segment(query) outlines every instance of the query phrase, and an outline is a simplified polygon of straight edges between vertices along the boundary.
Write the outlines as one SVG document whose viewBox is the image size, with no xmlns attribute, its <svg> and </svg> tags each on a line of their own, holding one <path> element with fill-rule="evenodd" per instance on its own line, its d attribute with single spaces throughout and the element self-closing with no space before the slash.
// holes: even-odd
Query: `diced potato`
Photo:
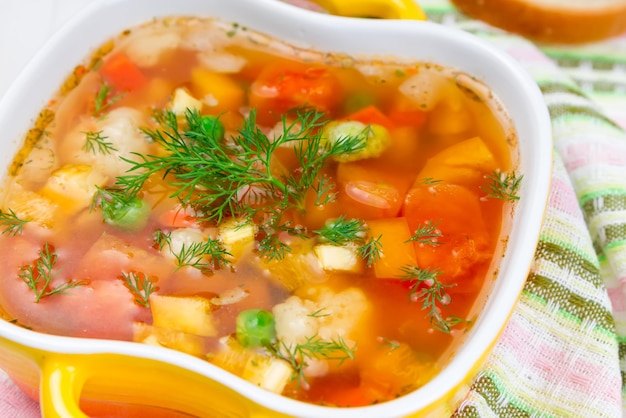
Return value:
<svg viewBox="0 0 626 418">
<path fill-rule="evenodd" d="M 134 341 L 146 344 L 169 348 L 196 356 L 200 356 L 204 355 L 204 346 L 202 337 L 176 330 L 157 327 L 136 321 L 133 325 Z"/>
<path fill-rule="evenodd" d="M 476 183 L 484 174 L 493 172 L 497 167 L 495 158 L 482 139 L 478 137 L 474 137 L 446 148 L 429 159 L 418 175 L 416 182 L 422 182 L 425 177 L 461 185 Z"/>
<path fill-rule="evenodd" d="M 235 261 L 241 256 L 243 252 L 253 244 L 255 240 L 256 229 L 253 223 L 245 220 L 231 218 L 219 224 L 218 231 L 218 238 L 221 242 L 225 250 L 229 252 L 233 257 Z"/>
<path fill-rule="evenodd" d="M 202 102 L 194 97 L 184 88 L 177 88 L 174 92 L 172 100 L 170 107 L 173 113 L 180 115 L 184 115 L 187 111 L 187 109 L 194 111 L 201 111 L 202 107 Z"/>
<path fill-rule="evenodd" d="M 280 394 L 292 377 L 293 370 L 287 362 L 269 355 L 265 352 L 243 347 L 235 338 L 228 338 L 223 347 L 215 356 L 210 359 L 213 363 L 238 376 L 264 389 Z"/>
<path fill-rule="evenodd" d="M 215 108 L 231 110 L 237 110 L 244 104 L 244 90 L 231 78 L 227 75 L 215 72 L 202 68 L 197 68 L 192 71 L 192 90 L 196 96 L 200 98 L 208 108 Z"/>
<path fill-rule="evenodd" d="M 455 106 L 455 104 L 447 101 L 443 101 L 435 107 L 430 114 L 427 122 L 428 130 L 432 133 L 438 135 L 452 135 L 462 133 L 471 128 L 473 122 L 471 114 L 467 108 Z"/>
<path fill-rule="evenodd" d="M 92 166 L 84 164 L 68 164 L 53 172 L 44 186 L 40 191 L 41 195 L 52 200 L 69 213 L 74 213 L 89 206 L 98 187 L 102 187 L 107 182 L 107 177 L 100 172 L 94 170 Z"/>
<path fill-rule="evenodd" d="M 183 297 L 152 294 L 150 297 L 150 305 L 153 317 L 153 325 L 156 327 L 175 330 L 206 337 L 211 336 L 215 336 L 217 332 L 211 312 L 211 305 L 208 299 L 197 296 Z"/>
<path fill-rule="evenodd" d="M 325 280 L 326 276 L 318 257 L 313 253 L 309 251 L 303 252 L 297 252 L 293 251 L 287 253 L 283 259 L 264 260 L 264 265 L 271 275 L 271 278 L 276 280 L 281 286 L 290 291 L 293 291 L 306 283 L 315 282 L 321 282 Z"/>
<path fill-rule="evenodd" d="M 345 246 L 338 246 L 330 244 L 319 244 L 314 247 L 314 251 L 324 270 L 331 271 L 358 272 L 362 270 L 362 263 L 358 255 L 356 247 L 347 245 Z"/>
<path fill-rule="evenodd" d="M 126 47 L 126 53 L 135 64 L 140 67 L 151 67 L 157 64 L 160 58 L 165 52 L 173 50 L 180 44 L 181 40 L 180 35 L 172 31 L 162 30 L 161 32 L 153 31 L 136 36 Z"/>
<path fill-rule="evenodd" d="M 4 210 L 8 211 L 10 209 L 14 211 L 18 218 L 38 223 L 43 226 L 49 228 L 53 226 L 56 218 L 60 212 L 58 204 L 46 197 L 34 192 L 27 190 L 23 190 L 20 186 L 13 184 L 7 194 L 5 200 L 5 205 Z"/>
</svg>

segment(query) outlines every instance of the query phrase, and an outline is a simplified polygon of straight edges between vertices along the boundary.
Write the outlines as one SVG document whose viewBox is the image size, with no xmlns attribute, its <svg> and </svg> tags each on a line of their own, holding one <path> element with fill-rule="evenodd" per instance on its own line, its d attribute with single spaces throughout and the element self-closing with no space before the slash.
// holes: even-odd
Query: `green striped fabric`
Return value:
<svg viewBox="0 0 626 418">
<path fill-rule="evenodd" d="M 429 20 L 462 29 L 481 37 L 507 52 L 520 62 L 536 80 L 543 93 L 552 121 L 554 148 L 554 165 L 550 199 L 533 267 L 518 305 L 495 349 L 453 417 L 621 417 L 626 403 L 626 246 L 626 69 L 626 37 L 575 47 L 538 45 L 462 15 L 446 0 L 420 0 Z"/>
</svg>

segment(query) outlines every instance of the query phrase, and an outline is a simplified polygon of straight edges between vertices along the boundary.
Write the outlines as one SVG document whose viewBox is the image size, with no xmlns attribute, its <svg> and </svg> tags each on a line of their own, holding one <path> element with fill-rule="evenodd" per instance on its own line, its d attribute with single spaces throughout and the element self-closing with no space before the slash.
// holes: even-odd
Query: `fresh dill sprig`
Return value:
<svg viewBox="0 0 626 418">
<path fill-rule="evenodd" d="M 338 246 L 353 244 L 357 246 L 357 254 L 365 261 L 368 268 L 379 259 L 382 254 L 382 249 L 381 236 L 368 238 L 368 230 L 366 225 L 362 220 L 356 219 L 347 219 L 343 214 L 341 216 L 325 224 L 322 229 L 313 231 L 314 233 L 318 234 L 322 240 Z"/>
<path fill-rule="evenodd" d="M 449 333 L 452 326 L 460 322 L 444 318 L 441 313 L 441 306 L 450 304 L 451 298 L 445 289 L 455 285 L 441 283 L 438 278 L 442 271 L 434 269 L 422 269 L 416 266 L 410 265 L 401 267 L 401 271 L 405 274 L 399 277 L 402 281 L 406 281 L 410 282 L 410 300 L 421 301 L 422 305 L 422 310 L 426 310 L 426 315 L 435 329 L 445 333 Z"/>
<path fill-rule="evenodd" d="M 307 360 L 333 360 L 338 361 L 340 365 L 349 360 L 355 360 L 356 343 L 351 346 L 340 336 L 327 340 L 323 339 L 317 334 L 307 338 L 305 342 L 298 344 L 289 345 L 283 342 L 277 342 L 272 345 L 265 346 L 271 354 L 286 361 L 290 364 L 293 370 L 292 380 L 297 380 L 299 384 L 308 382 L 304 374 L 304 370 L 308 365 Z"/>
<path fill-rule="evenodd" d="M 130 291 L 134 297 L 134 301 L 138 304 L 149 309 L 150 305 L 149 296 L 157 290 L 153 280 L 144 273 L 131 272 L 127 274 L 122 272 L 121 276 L 125 285 Z"/>
<path fill-rule="evenodd" d="M 85 143 L 83 146 L 83 150 L 95 154 L 99 153 L 104 155 L 109 154 L 117 150 L 112 143 L 107 141 L 108 137 L 102 135 L 102 130 L 96 132 L 92 131 L 83 132 L 85 135 Z"/>
<path fill-rule="evenodd" d="M 127 173 L 116 178 L 115 186 L 127 196 L 137 195 L 150 176 L 158 175 L 166 179 L 175 190 L 171 196 L 177 198 L 183 207 L 191 207 L 203 215 L 202 221 L 219 222 L 229 216 L 267 220 L 260 227 L 269 237 L 262 244 L 266 255 L 277 258 L 290 249 L 269 236 L 278 233 L 285 226 L 282 218 L 284 213 L 291 209 L 304 211 L 306 192 L 314 187 L 325 190 L 329 187 L 320 177 L 320 172 L 327 161 L 335 155 L 352 152 L 366 146 L 362 137 L 343 137 L 337 142 L 328 142 L 322 138 L 323 115 L 315 110 L 297 113 L 295 120 L 290 123 L 283 119 L 283 134 L 271 139 L 256 126 L 256 118 L 253 110 L 245 119 L 239 132 L 226 140 L 215 134 L 215 130 L 209 130 L 198 112 L 187 110 L 184 124 L 170 111 L 164 111 L 155 118 L 160 125 L 159 129 L 143 131 L 163 148 L 163 152 L 158 155 L 147 155 L 135 154 L 136 160 L 122 158 L 132 166 Z M 301 167 L 294 172 L 277 174 L 273 168 L 272 159 L 277 149 L 291 146 Z M 242 195 L 252 198 L 242 200 Z"/>
<path fill-rule="evenodd" d="M 85 285 L 87 281 L 80 281 L 70 280 L 51 288 L 51 284 L 54 278 L 54 269 L 57 262 L 58 256 L 53 247 L 46 242 L 43 247 L 39 252 L 38 258 L 31 263 L 21 266 L 18 276 L 28 287 L 35 295 L 35 303 L 38 303 L 42 298 L 57 294 L 79 286 Z"/>
<path fill-rule="evenodd" d="M 438 230 L 439 222 L 434 222 L 430 219 L 429 221 L 420 226 L 416 229 L 411 237 L 405 242 L 414 242 L 431 246 L 436 246 L 442 244 L 438 239 L 442 236 L 441 232 Z"/>
<path fill-rule="evenodd" d="M 124 95 L 120 93 L 110 97 L 110 89 L 107 83 L 103 82 L 95 96 L 94 101 L 94 107 L 93 116 L 99 116 L 106 110 L 115 103 L 123 98 Z"/>
<path fill-rule="evenodd" d="M 371 267 L 375 262 L 379 260 L 381 256 L 383 251 L 381 239 L 382 235 L 377 236 L 379 237 L 372 237 L 363 244 L 359 246 L 358 251 L 359 256 L 363 259 L 368 267 Z"/>
<path fill-rule="evenodd" d="M 433 185 L 438 184 L 442 182 L 442 180 L 436 179 L 429 177 L 425 178 L 424 178 L 421 180 L 423 184 L 429 185 Z"/>
<path fill-rule="evenodd" d="M 174 254 L 178 268 L 189 266 L 210 274 L 215 269 L 221 269 L 226 267 L 230 263 L 229 259 L 233 256 L 225 250 L 219 240 L 209 238 L 205 241 L 201 242 L 194 242 L 189 245 L 183 244 L 178 252 Z"/>
<path fill-rule="evenodd" d="M 160 251 L 171 244 L 171 233 L 165 233 L 160 229 L 156 229 L 152 235 L 153 247 Z"/>
<path fill-rule="evenodd" d="M 8 212 L 0 211 L 0 228 L 2 228 L 2 234 L 13 236 L 21 234 L 26 223 L 30 222 L 24 219 L 20 219 L 16 213 L 10 208 Z"/>
<path fill-rule="evenodd" d="M 325 312 L 327 308 L 325 308 L 323 307 L 307 315 L 307 316 L 316 318 L 327 317 L 331 315 L 330 313 L 325 313 Z"/>
<path fill-rule="evenodd" d="M 517 194 L 523 177 L 522 175 L 518 176 L 515 172 L 507 173 L 503 173 L 497 170 L 485 177 L 490 181 L 488 185 L 481 187 L 482 190 L 486 192 L 488 197 L 498 199 L 509 201 L 514 200 L 519 200 L 519 196 Z"/>
<path fill-rule="evenodd" d="M 400 347 L 400 343 L 396 340 L 392 340 L 388 338 L 384 337 L 381 337 L 381 341 L 384 343 L 382 347 L 383 348 L 385 348 L 389 350 L 389 352 L 392 352 L 396 350 Z"/>
<path fill-rule="evenodd" d="M 321 175 L 315 184 L 311 185 L 316 194 L 315 202 L 315 206 L 323 206 L 330 203 L 337 201 L 337 192 L 333 192 L 335 185 L 327 175 Z"/>
<path fill-rule="evenodd" d="M 361 240 L 366 236 L 367 230 L 362 221 L 358 219 L 347 219 L 344 214 L 339 217 L 325 224 L 322 229 L 313 231 L 313 232 L 317 234 L 324 240 L 335 245 L 343 245 Z"/>
</svg>

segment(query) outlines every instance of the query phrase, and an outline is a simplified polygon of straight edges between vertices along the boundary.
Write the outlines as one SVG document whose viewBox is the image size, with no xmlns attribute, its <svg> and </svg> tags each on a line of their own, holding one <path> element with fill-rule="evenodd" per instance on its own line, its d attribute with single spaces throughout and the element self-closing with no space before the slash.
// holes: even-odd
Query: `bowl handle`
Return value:
<svg viewBox="0 0 626 418">
<path fill-rule="evenodd" d="M 69 362 L 64 355 L 50 353 L 43 365 L 40 387 L 40 403 L 42 416 L 48 418 L 89 418 L 79 409 L 79 400 L 82 389 L 87 377 L 83 371 L 84 369 L 76 357 L 74 357 Z"/>
<path fill-rule="evenodd" d="M 426 15 L 414 0 L 314 0 L 314 2 L 332 14 L 343 16 L 360 17 L 371 17 L 387 19 L 403 19 L 426 20 Z"/>
</svg>

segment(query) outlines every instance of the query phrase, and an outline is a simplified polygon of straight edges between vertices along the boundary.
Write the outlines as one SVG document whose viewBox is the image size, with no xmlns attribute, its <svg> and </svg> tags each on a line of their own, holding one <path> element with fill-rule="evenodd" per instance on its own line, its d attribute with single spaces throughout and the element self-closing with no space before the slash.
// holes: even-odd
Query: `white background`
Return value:
<svg viewBox="0 0 626 418">
<path fill-rule="evenodd" d="M 26 64 L 53 33 L 74 14 L 94 0 L 0 0 L 0 99 L 9 86 Z"/>
</svg>

